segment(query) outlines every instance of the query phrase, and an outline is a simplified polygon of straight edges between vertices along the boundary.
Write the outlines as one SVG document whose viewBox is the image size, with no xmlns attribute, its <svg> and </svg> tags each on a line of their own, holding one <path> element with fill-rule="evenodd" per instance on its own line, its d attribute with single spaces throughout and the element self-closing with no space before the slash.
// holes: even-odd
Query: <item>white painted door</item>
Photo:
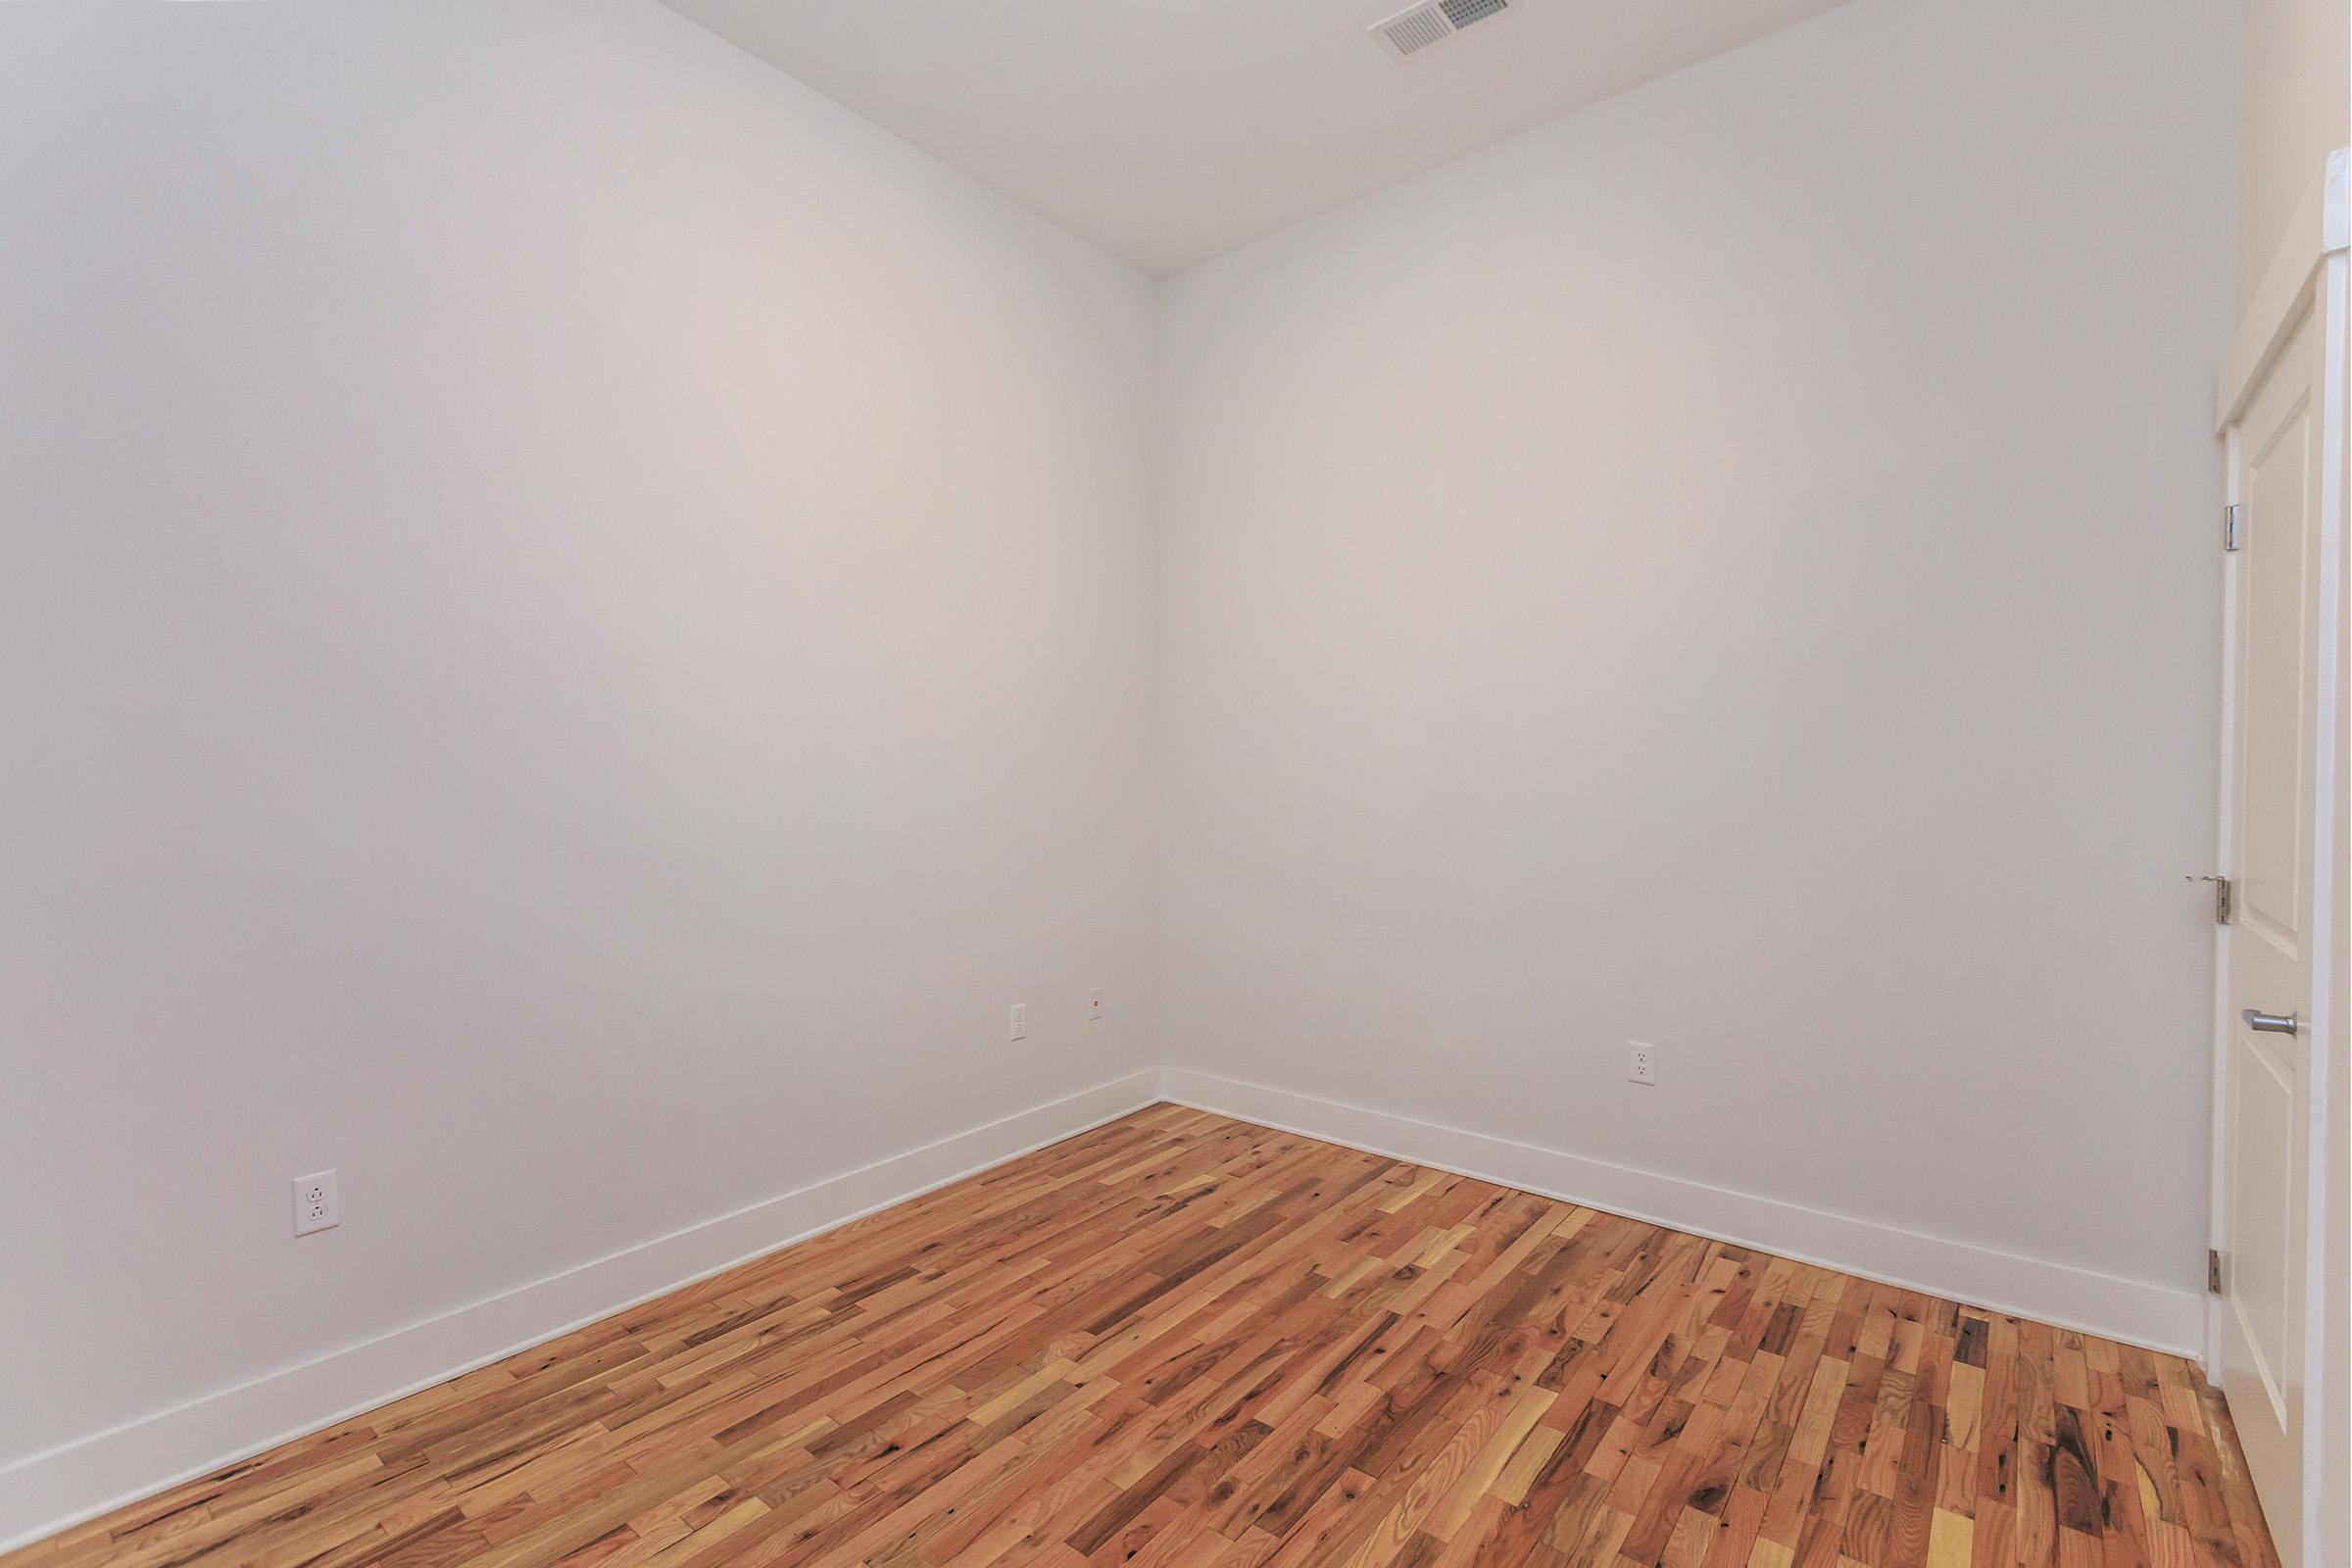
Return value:
<svg viewBox="0 0 2352 1568">
<path fill-rule="evenodd" d="M 2323 607 L 2323 312 L 2310 310 L 2247 399 L 2232 440 L 2233 493 L 2239 507 L 2238 548 L 2230 562 L 2230 724 L 2227 838 L 2237 907 L 2224 938 L 2218 1216 L 2225 1263 L 2217 1369 L 2283 1561 L 2297 1564 L 2306 1477 L 2306 1364 L 2314 1214 L 2313 1014 L 2315 962 L 2324 964 L 2316 798 L 2323 768 L 2333 763 L 2320 749 Z"/>
</svg>

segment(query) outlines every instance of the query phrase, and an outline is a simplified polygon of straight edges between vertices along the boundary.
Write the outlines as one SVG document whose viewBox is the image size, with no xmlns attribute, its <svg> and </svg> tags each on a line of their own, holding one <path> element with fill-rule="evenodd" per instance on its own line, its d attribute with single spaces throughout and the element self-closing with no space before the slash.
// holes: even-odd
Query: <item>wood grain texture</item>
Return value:
<svg viewBox="0 0 2352 1568">
<path fill-rule="evenodd" d="M 1163 1104 L 756 1261 L 8 1555 L 0 1568 L 361 1568 L 365 1565 L 851 1565 L 920 1568 L 1123 1563 L 1138 1568 L 2275 1568 L 2222 1401 L 2186 1362 L 1432 1169 Z"/>
</svg>

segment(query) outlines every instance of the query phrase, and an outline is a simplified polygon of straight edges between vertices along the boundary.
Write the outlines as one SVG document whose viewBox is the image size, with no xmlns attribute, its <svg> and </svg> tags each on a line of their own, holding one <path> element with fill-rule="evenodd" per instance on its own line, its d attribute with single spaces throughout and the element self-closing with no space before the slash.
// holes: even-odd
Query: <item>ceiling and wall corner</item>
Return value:
<svg viewBox="0 0 2352 1568">
<path fill-rule="evenodd" d="M 1031 0 L 1018 6 L 909 0 L 790 5 L 772 0 L 664 0 L 679 11 L 962 172 L 1152 274 L 1169 273 L 1831 8 L 1836 0 L 1516 0 L 1520 15 L 1480 24 L 1459 40 L 1399 65 L 1366 31 L 1403 9 L 1402 0 L 1192 0 L 1179 4 Z"/>
</svg>

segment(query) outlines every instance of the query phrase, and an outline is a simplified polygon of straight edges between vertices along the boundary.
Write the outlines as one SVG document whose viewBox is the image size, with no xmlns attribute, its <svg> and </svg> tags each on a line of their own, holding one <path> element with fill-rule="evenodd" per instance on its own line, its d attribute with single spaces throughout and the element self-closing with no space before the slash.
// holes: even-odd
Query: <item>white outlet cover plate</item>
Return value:
<svg viewBox="0 0 2352 1568">
<path fill-rule="evenodd" d="M 297 1237 L 339 1226 L 339 1203 L 335 1171 L 328 1170 L 296 1179 L 292 1184 L 294 1233 Z"/>
<path fill-rule="evenodd" d="M 1008 1041 L 1020 1041 L 1026 1038 L 1026 1004 L 1012 1004 L 1009 1014 Z"/>
<path fill-rule="evenodd" d="M 1654 1086 L 1658 1083 L 1657 1048 L 1653 1045 L 1638 1041 L 1629 1043 L 1629 1081 L 1639 1084 Z"/>
</svg>

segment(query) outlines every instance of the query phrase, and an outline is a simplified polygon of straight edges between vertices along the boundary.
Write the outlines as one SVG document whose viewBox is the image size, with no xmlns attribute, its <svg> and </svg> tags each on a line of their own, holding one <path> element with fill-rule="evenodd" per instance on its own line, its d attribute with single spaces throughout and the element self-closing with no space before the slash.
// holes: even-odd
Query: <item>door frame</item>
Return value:
<svg viewBox="0 0 2352 1568">
<path fill-rule="evenodd" d="M 2352 1221 L 2330 1198 L 2329 1171 L 2352 1128 L 2328 1112 L 2342 1092 L 2345 998 L 2334 995 L 2339 889 L 2342 734 L 2343 630 L 2348 313 L 2352 313 L 2347 267 L 2352 231 L 2352 154 L 2338 149 L 2299 203 L 2282 243 L 2265 272 L 2223 360 L 2217 398 L 2217 430 L 2226 445 L 2228 503 L 2238 504 L 2239 422 L 2266 373 L 2309 312 L 2322 312 L 2322 425 L 2319 596 L 2321 665 L 2315 683 L 2313 940 L 2311 995 L 2298 1003 L 2308 1020 L 2310 1124 L 2305 1172 L 2307 1209 L 2302 1365 L 2301 1515 L 2294 1536 L 2311 1548 L 2331 1539 L 2339 1522 L 2321 1517 L 2334 1493 L 2325 1484 L 2334 1462 L 2327 1431 L 2343 1402 L 2328 1396 L 2348 1371 L 2342 1350 L 2328 1344 L 2331 1298 L 2352 1287 L 2336 1277 L 2332 1231 Z M 2217 867 L 2225 876 L 2237 873 L 2233 824 L 2238 561 L 2225 555 Z M 2225 1229 L 2226 1093 L 2231 1027 L 2227 980 L 2230 934 L 2217 923 L 2214 940 L 2213 1098 L 2209 1174 L 2209 1246 L 2220 1247 Z M 2207 1300 L 2205 1361 L 2218 1378 L 2226 1298 L 2214 1294 Z"/>
</svg>

